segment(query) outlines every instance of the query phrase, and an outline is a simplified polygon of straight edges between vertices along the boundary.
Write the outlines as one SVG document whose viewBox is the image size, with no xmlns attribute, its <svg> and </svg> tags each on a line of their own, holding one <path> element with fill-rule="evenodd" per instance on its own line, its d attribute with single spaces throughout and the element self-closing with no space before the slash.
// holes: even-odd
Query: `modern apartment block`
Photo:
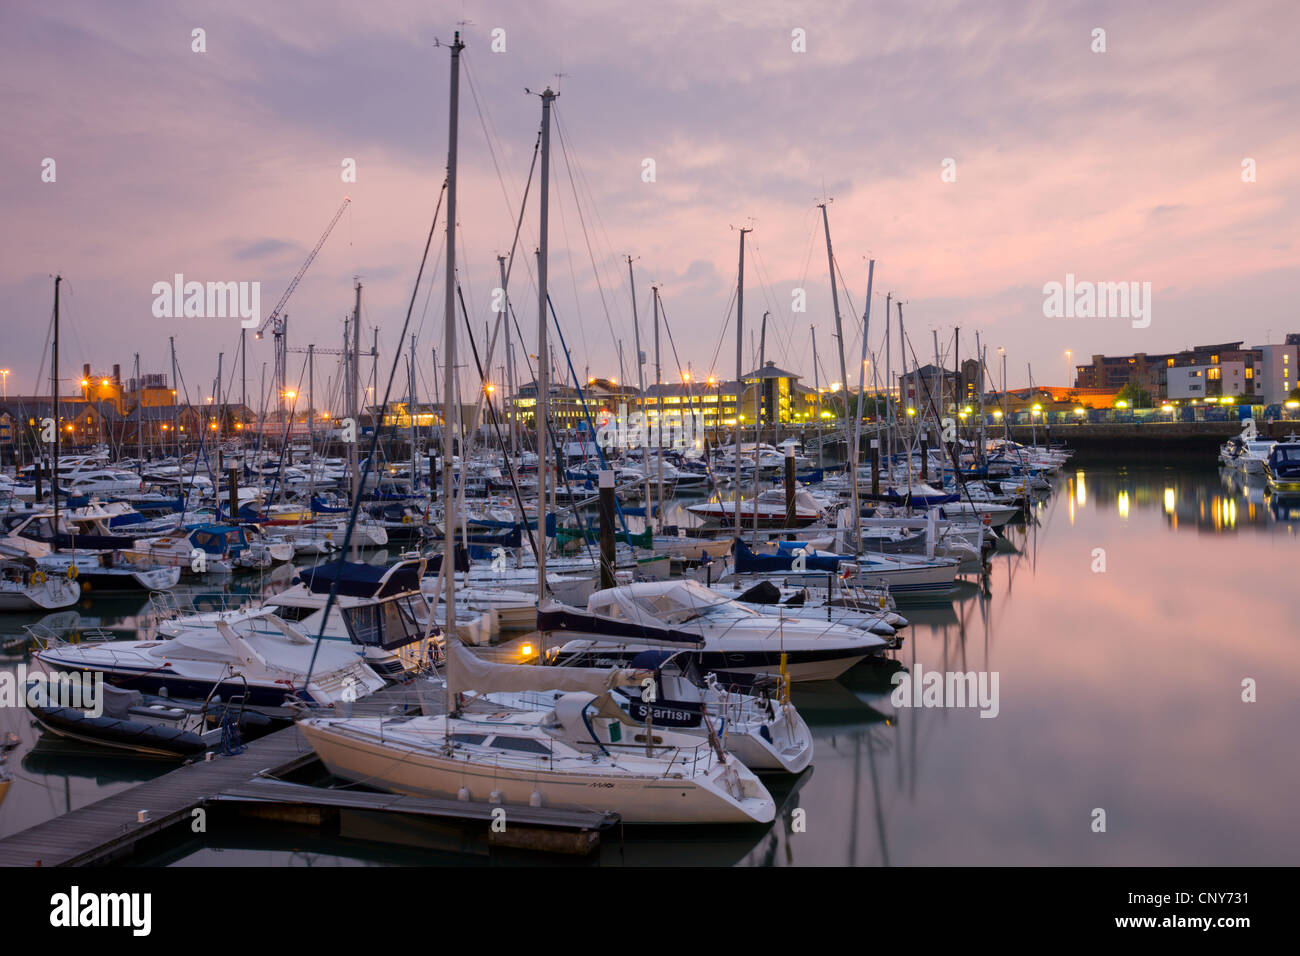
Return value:
<svg viewBox="0 0 1300 956">
<path fill-rule="evenodd" d="M 1246 347 L 1242 341 L 1197 346 L 1174 353 L 1156 354 L 1140 353 L 1124 356 L 1093 355 L 1091 364 L 1076 366 L 1076 386 L 1082 388 L 1121 388 L 1130 383 L 1151 393 L 1154 399 L 1173 401 L 1193 401 L 1228 397 L 1257 403 L 1274 404 L 1283 402 L 1297 385 L 1297 362 L 1300 358 L 1300 334 L 1289 334 L 1283 344 Z"/>
</svg>

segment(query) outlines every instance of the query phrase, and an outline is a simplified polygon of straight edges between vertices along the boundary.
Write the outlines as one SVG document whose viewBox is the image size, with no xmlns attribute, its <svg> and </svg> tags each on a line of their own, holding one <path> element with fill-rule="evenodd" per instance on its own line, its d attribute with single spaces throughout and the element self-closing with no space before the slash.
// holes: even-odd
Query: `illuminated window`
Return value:
<svg viewBox="0 0 1300 956">
<path fill-rule="evenodd" d="M 1218 367 L 1208 369 L 1206 376 L 1208 380 L 1221 380 L 1221 371 Z"/>
<path fill-rule="evenodd" d="M 1173 367 L 1175 363 L 1173 358 L 1171 358 L 1167 360 L 1167 366 L 1169 367 Z"/>
</svg>

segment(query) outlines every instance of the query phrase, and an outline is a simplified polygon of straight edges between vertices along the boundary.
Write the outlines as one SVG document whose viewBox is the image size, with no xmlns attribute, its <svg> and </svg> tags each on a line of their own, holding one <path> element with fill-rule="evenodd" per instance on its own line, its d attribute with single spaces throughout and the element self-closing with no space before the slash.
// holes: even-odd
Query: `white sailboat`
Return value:
<svg viewBox="0 0 1300 956">
<path fill-rule="evenodd" d="M 738 758 L 723 751 L 707 717 L 707 738 L 636 722 L 610 698 L 610 689 L 618 684 L 640 686 L 648 672 L 497 664 L 481 660 L 453 639 L 448 646 L 447 692 L 450 701 L 468 692 L 510 694 L 550 691 L 554 701 L 543 709 L 492 704 L 484 710 L 412 717 L 308 718 L 297 725 L 333 775 L 395 792 L 428 797 L 488 801 L 504 806 L 536 806 L 614 812 L 627 824 L 767 823 L 775 818 L 775 803 L 765 787 Z"/>
</svg>

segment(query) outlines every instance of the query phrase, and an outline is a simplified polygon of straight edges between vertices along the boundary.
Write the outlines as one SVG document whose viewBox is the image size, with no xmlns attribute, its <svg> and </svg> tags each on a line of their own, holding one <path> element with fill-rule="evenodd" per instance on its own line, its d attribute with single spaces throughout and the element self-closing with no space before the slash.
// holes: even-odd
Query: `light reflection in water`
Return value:
<svg viewBox="0 0 1300 956">
<path fill-rule="evenodd" d="M 912 622 L 891 666 L 930 671 L 998 671 L 1002 706 L 997 719 L 981 719 L 973 709 L 897 708 L 891 699 L 891 668 L 856 667 L 840 680 L 796 686 L 794 698 L 816 741 L 813 770 L 798 781 L 772 781 L 783 814 L 769 829 L 652 834 L 609 842 L 598 861 L 609 866 L 704 864 L 810 865 L 1033 864 L 1286 864 L 1300 845 L 1300 819 L 1293 813 L 1293 764 L 1282 759 L 1300 722 L 1300 677 L 1295 670 L 1289 563 L 1282 529 L 1300 520 L 1300 500 L 1281 501 L 1260 487 L 1239 488 L 1211 471 L 1088 472 L 1099 508 L 1087 509 L 1083 473 L 1059 482 L 1057 496 L 1035 505 L 1027 523 L 1015 522 L 984 572 L 970 572 L 954 600 L 899 607 Z M 12 764 L 22 771 L 0 816 L 0 836 L 120 789 L 134 780 L 31 748 L 37 735 L 24 710 L 0 711 L 0 730 L 14 727 L 24 741 Z M 330 859 L 406 863 L 467 861 L 453 850 L 423 850 L 412 827 L 410 845 L 387 849 L 328 835 L 231 834 L 182 862 L 278 865 L 301 846 Z M 1224 640 L 1234 632 L 1205 627 L 1205 604 L 1188 600 L 1189 586 L 1212 582 L 1220 594 L 1252 594 L 1249 644 Z M 80 610 L 88 621 L 139 628 L 145 598 L 115 602 L 96 597 Z M 1135 840 L 1101 841 L 1088 827 L 1087 810 L 1118 805 Z M 1249 708 L 1236 699 L 1244 666 L 1268 671 L 1277 686 Z M 1111 573 L 1087 573 L 1089 556 L 1098 546 L 1110 553 Z M 792 831 L 790 813 L 795 806 L 807 811 L 807 830 Z M 1161 568 L 1136 589 L 1132 569 Z M 1061 495 L 1071 522 L 1060 520 Z"/>
</svg>

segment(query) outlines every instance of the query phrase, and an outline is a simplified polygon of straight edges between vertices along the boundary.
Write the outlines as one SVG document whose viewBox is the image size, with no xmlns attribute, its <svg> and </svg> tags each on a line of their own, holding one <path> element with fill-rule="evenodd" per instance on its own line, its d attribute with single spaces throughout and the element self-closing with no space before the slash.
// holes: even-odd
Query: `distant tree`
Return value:
<svg viewBox="0 0 1300 956">
<path fill-rule="evenodd" d="M 1288 400 L 1300 400 L 1300 386 L 1292 389 L 1288 396 Z"/>
<path fill-rule="evenodd" d="M 1122 387 L 1116 397 L 1116 404 L 1120 401 L 1126 402 L 1129 408 L 1144 407 L 1151 407 L 1153 403 L 1150 391 L 1141 388 L 1133 382 L 1129 382 Z"/>
<path fill-rule="evenodd" d="M 885 396 L 846 394 L 846 400 L 848 407 L 848 413 L 851 417 L 855 410 L 864 418 L 878 418 L 884 415 L 886 410 L 886 401 Z"/>
</svg>

